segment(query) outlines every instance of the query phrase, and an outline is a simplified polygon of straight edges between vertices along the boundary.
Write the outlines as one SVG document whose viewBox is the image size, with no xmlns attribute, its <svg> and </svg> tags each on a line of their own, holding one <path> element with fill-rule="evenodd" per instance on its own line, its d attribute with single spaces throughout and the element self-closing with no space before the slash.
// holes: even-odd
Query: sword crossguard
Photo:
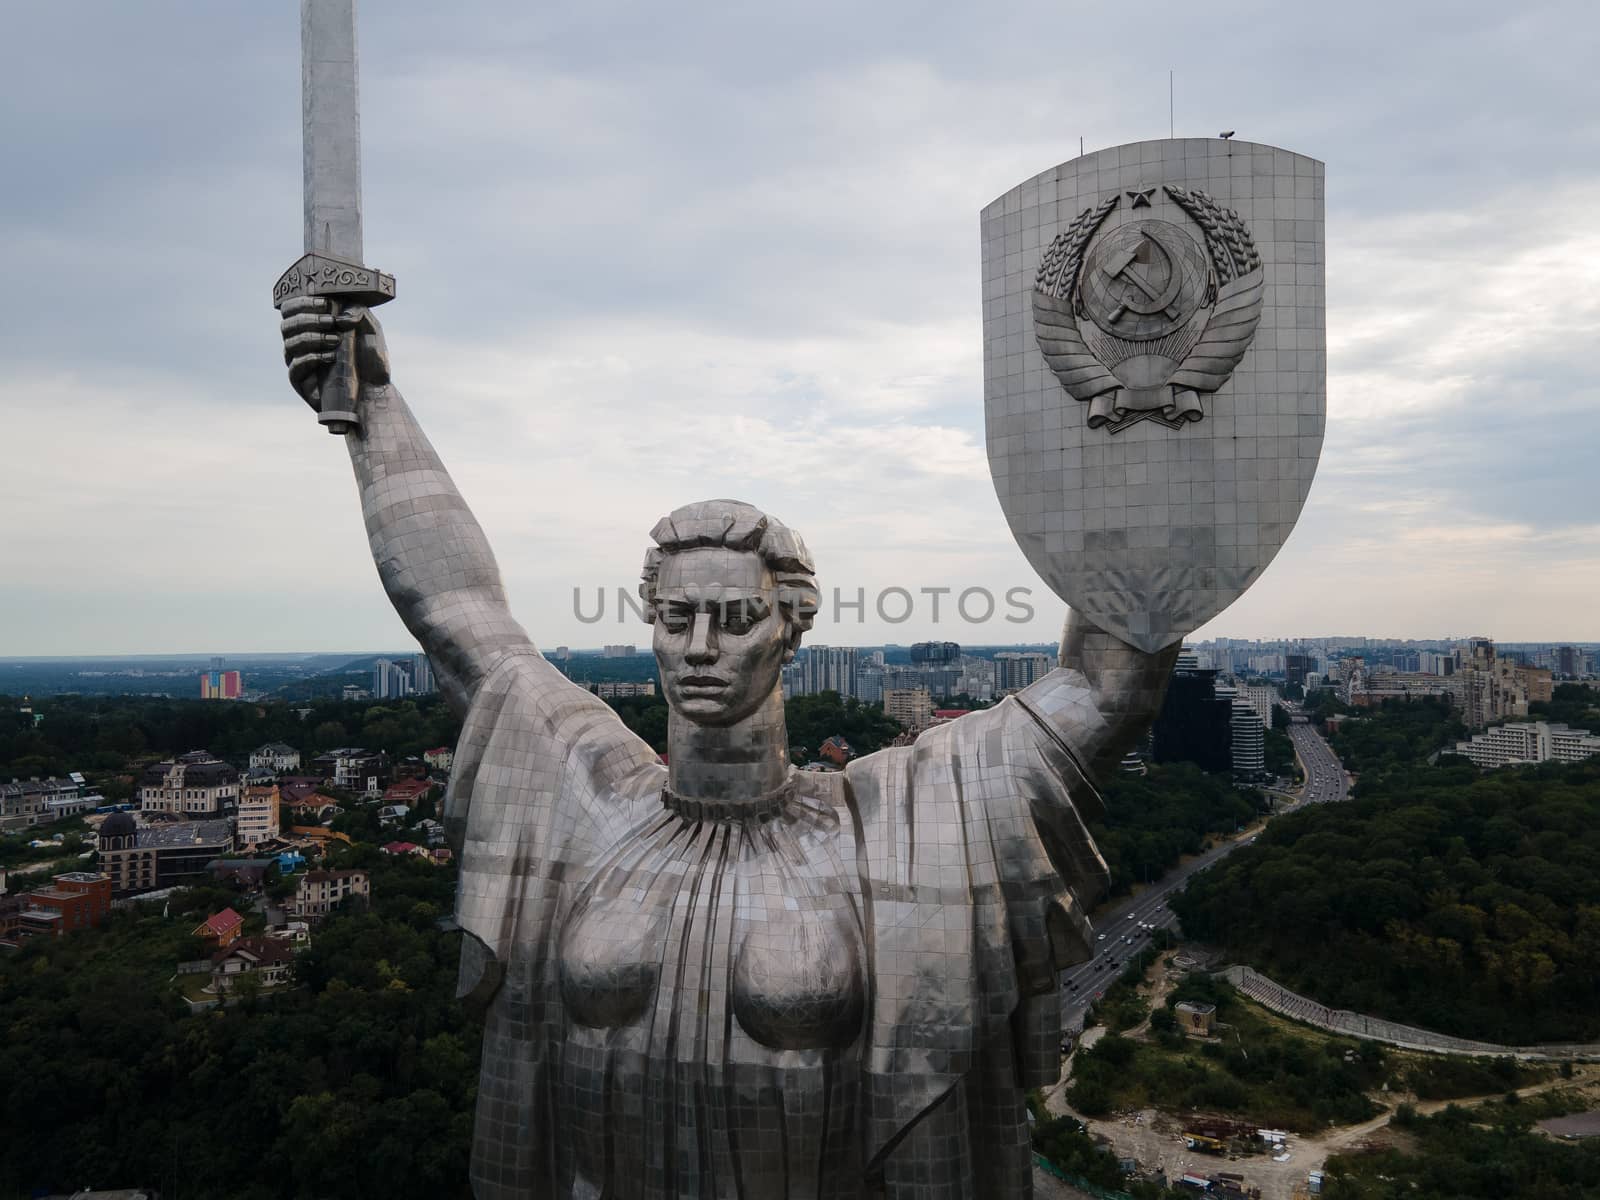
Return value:
<svg viewBox="0 0 1600 1200">
<path fill-rule="evenodd" d="M 282 275 L 273 288 L 273 305 L 279 311 L 288 300 L 306 296 L 325 297 L 336 307 L 359 305 L 374 307 L 395 298 L 395 277 L 353 262 L 316 252 L 305 254 Z M 318 392 L 316 407 L 320 423 L 339 436 L 360 427 L 356 403 L 359 391 L 356 334 L 353 330 L 342 333 L 332 365 Z"/>
</svg>

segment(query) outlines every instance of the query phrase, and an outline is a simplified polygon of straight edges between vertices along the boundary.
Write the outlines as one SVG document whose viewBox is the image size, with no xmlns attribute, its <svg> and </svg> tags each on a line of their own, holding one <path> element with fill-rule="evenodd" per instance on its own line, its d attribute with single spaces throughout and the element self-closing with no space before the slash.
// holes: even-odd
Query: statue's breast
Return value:
<svg viewBox="0 0 1600 1200">
<path fill-rule="evenodd" d="M 650 1008 L 659 982 L 667 910 L 622 896 L 590 897 L 564 926 L 559 947 L 560 984 L 567 1013 L 578 1024 L 599 1028 L 628 1027 L 642 1018 Z"/>
<path fill-rule="evenodd" d="M 841 1048 L 859 1035 L 865 1004 L 864 938 L 841 863 L 854 861 L 827 844 L 838 826 L 801 832 L 774 822 L 757 831 L 726 824 L 657 826 L 617 852 L 583 884 L 558 942 L 560 991 L 569 1021 L 594 1029 L 619 1030 L 645 1027 L 660 1034 L 683 1022 L 720 1028 L 728 1014 L 753 1042 L 775 1050 Z"/>
<path fill-rule="evenodd" d="M 737 952 L 732 984 L 733 1010 L 740 1027 L 754 1040 L 777 1050 L 835 1048 L 850 1044 L 859 1032 L 865 999 L 861 932 L 848 911 L 770 906 L 764 920 L 749 928 Z"/>
</svg>

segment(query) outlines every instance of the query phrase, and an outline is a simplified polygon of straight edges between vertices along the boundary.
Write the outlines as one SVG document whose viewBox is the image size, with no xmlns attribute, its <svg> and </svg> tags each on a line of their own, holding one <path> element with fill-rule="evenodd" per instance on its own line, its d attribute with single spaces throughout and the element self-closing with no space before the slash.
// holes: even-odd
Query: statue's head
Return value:
<svg viewBox="0 0 1600 1200">
<path fill-rule="evenodd" d="M 778 686 L 782 666 L 793 658 L 804 633 L 811 627 L 818 601 L 813 562 L 799 534 L 750 505 L 733 500 L 712 500 L 683 506 L 658 522 L 651 534 L 657 545 L 646 554 L 640 590 L 646 617 L 653 625 L 653 645 L 667 702 L 675 713 L 703 725 L 730 725 L 753 713 Z"/>
</svg>

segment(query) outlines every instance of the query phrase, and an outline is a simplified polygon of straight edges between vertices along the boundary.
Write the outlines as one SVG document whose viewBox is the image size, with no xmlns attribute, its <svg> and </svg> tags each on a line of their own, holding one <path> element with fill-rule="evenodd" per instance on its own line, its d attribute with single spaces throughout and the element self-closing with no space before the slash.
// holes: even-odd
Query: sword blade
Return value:
<svg viewBox="0 0 1600 1200">
<path fill-rule="evenodd" d="M 361 264 L 363 256 L 360 163 L 360 133 L 355 20 L 355 0 L 301 0 L 304 216 L 304 248 Z"/>
</svg>

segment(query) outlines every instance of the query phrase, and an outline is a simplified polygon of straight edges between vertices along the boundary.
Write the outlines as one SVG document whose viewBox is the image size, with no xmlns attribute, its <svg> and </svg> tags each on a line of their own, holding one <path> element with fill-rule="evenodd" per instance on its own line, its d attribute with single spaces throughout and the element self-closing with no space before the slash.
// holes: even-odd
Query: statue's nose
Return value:
<svg viewBox="0 0 1600 1200">
<path fill-rule="evenodd" d="M 717 660 L 718 652 L 713 615 L 705 611 L 694 614 L 686 656 L 686 661 L 692 665 L 707 665 Z"/>
</svg>

